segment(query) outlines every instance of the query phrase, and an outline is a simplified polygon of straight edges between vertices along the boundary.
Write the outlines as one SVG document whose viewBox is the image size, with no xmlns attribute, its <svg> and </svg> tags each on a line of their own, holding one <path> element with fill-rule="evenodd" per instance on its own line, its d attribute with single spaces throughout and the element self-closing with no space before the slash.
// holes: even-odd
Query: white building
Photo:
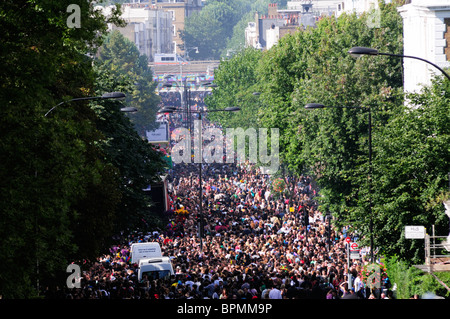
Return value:
<svg viewBox="0 0 450 319">
<path fill-rule="evenodd" d="M 252 47 L 256 48 L 259 42 L 259 37 L 257 27 L 257 23 L 255 22 L 248 22 L 248 25 L 245 30 L 245 46 L 248 47 Z"/>
<path fill-rule="evenodd" d="M 147 4 L 123 4 L 121 18 L 127 22 L 127 26 L 123 28 L 119 28 L 111 24 L 109 27 L 113 30 L 118 29 L 122 34 L 136 45 L 140 53 L 147 55 L 149 61 L 153 61 L 155 53 L 172 53 L 174 50 L 173 38 L 172 13 L 170 12 L 158 9 Z M 102 8 L 105 15 L 109 14 L 111 9 L 109 6 Z"/>
<path fill-rule="evenodd" d="M 323 15 L 333 15 L 340 16 L 343 12 L 350 13 L 355 13 L 360 14 L 378 8 L 378 0 L 308 0 L 299 0 L 295 1 L 287 1 L 287 11 L 301 11 L 305 9 L 309 4 L 310 8 L 308 10 L 318 16 Z M 390 0 L 385 0 L 385 2 L 390 2 Z"/>
<path fill-rule="evenodd" d="M 450 0 L 406 0 L 406 4 L 398 8 L 398 10 L 403 19 L 403 38 L 404 52 L 386 52 L 389 53 L 400 54 L 418 57 L 434 63 L 442 69 L 450 68 Z M 335 15 L 338 16 L 345 12 L 360 14 L 367 12 L 375 11 L 373 23 L 375 28 L 377 23 L 376 17 L 376 13 L 379 8 L 378 0 L 312 0 L 310 1 L 289 1 L 287 6 L 289 10 L 300 10 L 305 3 L 311 2 L 314 14 L 325 14 L 331 11 L 334 6 L 336 8 Z M 423 85 L 430 85 L 433 76 L 443 74 L 437 69 L 428 63 L 415 59 L 403 58 L 404 74 L 404 88 L 405 92 L 418 92 Z M 392 0 L 384 0 L 385 3 L 390 3 Z M 377 48 L 382 52 L 384 48 Z"/>
<path fill-rule="evenodd" d="M 351 13 L 354 12 L 358 14 L 360 14 L 364 12 L 368 12 L 372 10 L 377 9 L 379 8 L 378 1 L 380 0 L 341 0 L 339 1 L 338 2 L 338 15 L 343 12 Z M 390 2 L 390 0 L 386 1 L 384 2 Z"/>
<path fill-rule="evenodd" d="M 278 43 L 280 36 L 280 30 L 279 26 L 272 25 L 271 28 L 267 29 L 266 32 L 266 49 L 269 50 L 270 48 Z"/>
<path fill-rule="evenodd" d="M 397 8 L 403 19 L 404 49 L 403 54 L 422 58 L 431 62 L 442 68 L 450 67 L 450 0 L 410 0 L 409 3 Z M 419 91 L 422 85 L 430 85 L 432 76 L 442 74 L 439 70 L 427 63 L 419 60 L 408 58 L 404 58 L 404 88 L 405 92 L 415 92 Z"/>
</svg>

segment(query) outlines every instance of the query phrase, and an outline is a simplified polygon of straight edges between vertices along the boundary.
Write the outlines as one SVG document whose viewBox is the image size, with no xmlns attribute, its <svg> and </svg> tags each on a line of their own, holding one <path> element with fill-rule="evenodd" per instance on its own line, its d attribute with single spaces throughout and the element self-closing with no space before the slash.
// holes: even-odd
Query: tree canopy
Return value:
<svg viewBox="0 0 450 319">
<path fill-rule="evenodd" d="M 160 158 L 137 134 L 116 101 L 78 101 L 63 103 L 46 116 L 47 111 L 61 102 L 75 98 L 100 96 L 107 91 L 119 91 L 123 88 L 133 89 L 135 80 L 140 83 L 149 79 L 145 76 L 136 79 L 125 76 L 114 83 L 115 77 L 109 78 L 110 82 L 102 80 L 107 76 L 94 67 L 92 58 L 101 44 L 109 21 L 121 25 L 120 12 L 118 8 L 107 18 L 88 1 L 8 0 L 0 2 L 0 25 L 2 32 L 0 55 L 3 70 L 0 74 L 0 122 L 1 129 L 0 199 L 2 206 L 0 210 L 0 294 L 5 298 L 27 298 L 36 296 L 41 288 L 51 283 L 65 284 L 66 268 L 72 261 L 96 258 L 105 246 L 115 230 L 128 226 L 131 218 L 143 218 L 143 206 L 148 207 L 149 202 L 136 196 L 135 206 L 121 212 L 126 199 L 130 204 L 134 192 L 159 176 Z M 66 22 L 70 15 L 66 10 L 73 3 L 80 7 L 80 28 L 72 27 Z M 119 157 L 127 152 L 136 155 L 135 162 L 126 157 Z M 114 145 L 114 152 L 104 145 Z M 134 184 L 123 186 L 125 181 Z"/>
<path fill-rule="evenodd" d="M 130 115 L 130 119 L 139 135 L 144 138 L 147 130 L 151 130 L 155 128 L 156 113 L 158 104 L 160 100 L 155 91 L 157 83 L 153 81 L 153 74 L 151 69 L 148 65 L 148 60 L 146 56 L 140 54 L 135 44 L 123 36 L 118 30 L 114 30 L 107 35 L 102 46 L 99 51 L 98 64 L 99 73 L 106 73 L 119 84 L 122 80 L 127 79 L 130 83 L 126 92 L 127 93 L 126 104 L 131 107 L 135 107 L 138 111 Z"/>
<path fill-rule="evenodd" d="M 364 56 L 356 60 L 347 53 L 354 46 L 373 47 L 389 53 L 402 53 L 402 20 L 396 9 L 400 2 L 388 4 L 380 3 L 380 24 L 375 26 L 369 20 L 373 11 L 362 15 L 344 14 L 338 18 L 332 17 L 322 18 L 314 28 L 309 28 L 281 38 L 276 46 L 260 54 L 241 51 L 220 65 L 215 74 L 215 81 L 218 86 L 207 101 L 208 107 L 217 108 L 241 101 L 242 114 L 213 115 L 223 124 L 244 127 L 253 126 L 257 116 L 259 127 L 280 128 L 280 155 L 282 166 L 298 175 L 308 173 L 313 177 L 320 190 L 318 199 L 321 211 L 332 213 L 335 227 L 348 226 L 360 239 L 360 244 L 369 244 L 371 217 L 374 222 L 375 245 L 382 253 L 393 254 L 419 262 L 424 253 L 422 248 L 402 238 L 402 227 L 413 222 L 422 224 L 429 229 L 435 224 L 438 230 L 449 226 L 443 211 L 442 199 L 448 187 L 448 148 L 444 144 L 448 138 L 448 105 L 445 101 L 447 86 L 439 81 L 434 87 L 410 98 L 412 107 L 405 108 L 401 58 Z M 372 118 L 372 168 L 369 167 L 369 108 Z M 305 109 L 306 103 L 320 103 L 329 107 L 311 110 Z M 253 102 L 251 91 L 259 91 L 258 102 Z M 247 112 L 253 112 L 253 121 L 247 118 Z M 371 204 L 373 215 L 369 214 Z"/>
<path fill-rule="evenodd" d="M 186 19 L 184 31 L 181 32 L 181 36 L 184 42 L 186 47 L 198 47 L 198 53 L 193 52 L 189 54 L 190 58 L 200 60 L 218 59 L 227 55 L 227 50 L 231 50 L 235 51 L 244 48 L 245 41 L 244 32 L 248 22 L 254 21 L 255 12 L 262 14 L 267 14 L 269 3 L 276 3 L 284 7 L 288 1 L 282 0 L 277 1 L 265 0 L 208 0 L 202 10 L 193 14 Z"/>
<path fill-rule="evenodd" d="M 258 116 L 259 108 L 264 106 L 260 105 L 255 66 L 262 57 L 262 53 L 258 50 L 252 48 L 248 48 L 238 53 L 233 59 L 223 61 L 219 66 L 215 74 L 214 82 L 218 87 L 213 89 L 212 94 L 206 97 L 205 101 L 210 109 L 223 109 L 234 106 L 242 108 L 237 115 L 233 115 L 227 112 L 214 112 L 207 115 L 213 120 L 220 120 L 224 128 L 240 127 L 245 129 L 251 127 L 258 127 Z"/>
</svg>

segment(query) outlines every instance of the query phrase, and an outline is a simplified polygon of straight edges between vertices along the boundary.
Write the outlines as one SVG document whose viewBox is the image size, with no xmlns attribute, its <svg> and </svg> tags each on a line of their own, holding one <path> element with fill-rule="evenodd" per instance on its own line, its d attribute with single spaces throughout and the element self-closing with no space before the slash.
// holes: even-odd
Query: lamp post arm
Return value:
<svg viewBox="0 0 450 319">
<path fill-rule="evenodd" d="M 422 61 L 427 63 L 435 67 L 436 68 L 450 80 L 450 75 L 437 65 L 434 63 L 425 59 L 419 57 L 406 55 L 393 54 L 389 53 L 383 53 L 379 52 L 378 55 L 392 56 L 396 57 L 405 58 L 410 58 Z"/>
<path fill-rule="evenodd" d="M 305 105 L 305 109 L 315 109 L 332 108 L 343 108 L 360 109 L 367 109 L 367 108 L 359 106 L 333 106 L 325 105 L 318 103 L 309 103 Z"/>
<path fill-rule="evenodd" d="M 368 108 L 357 106 L 327 106 L 327 108 L 344 108 L 357 109 L 361 109 L 365 110 Z"/>
<path fill-rule="evenodd" d="M 47 115 L 57 107 L 63 104 L 76 101 L 87 100 L 105 99 L 108 99 L 103 96 L 97 96 L 95 97 L 85 97 L 70 99 L 72 100 L 63 101 L 59 103 L 47 111 L 44 116 L 46 117 Z"/>
<path fill-rule="evenodd" d="M 45 117 L 52 111 L 57 107 L 65 103 L 67 103 L 71 101 L 71 100 L 69 101 L 65 101 L 61 102 L 54 106 L 45 113 L 44 116 Z"/>
</svg>

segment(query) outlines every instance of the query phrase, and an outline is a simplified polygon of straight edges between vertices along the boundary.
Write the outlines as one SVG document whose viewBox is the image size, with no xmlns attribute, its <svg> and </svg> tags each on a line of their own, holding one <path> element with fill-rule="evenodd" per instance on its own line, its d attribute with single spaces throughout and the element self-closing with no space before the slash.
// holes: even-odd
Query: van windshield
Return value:
<svg viewBox="0 0 450 319">
<path fill-rule="evenodd" d="M 168 278 L 170 277 L 170 271 L 168 270 L 161 270 L 157 271 L 153 271 L 143 272 L 142 274 L 142 278 L 144 278 L 144 276 L 147 276 L 148 280 L 152 280 Z"/>
</svg>

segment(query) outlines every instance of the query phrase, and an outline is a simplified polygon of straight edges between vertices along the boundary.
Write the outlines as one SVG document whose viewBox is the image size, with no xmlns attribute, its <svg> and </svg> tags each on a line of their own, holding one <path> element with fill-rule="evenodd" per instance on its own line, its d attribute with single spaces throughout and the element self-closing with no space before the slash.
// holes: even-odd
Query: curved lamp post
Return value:
<svg viewBox="0 0 450 319">
<path fill-rule="evenodd" d="M 450 80 L 450 75 L 437 65 L 425 59 L 419 57 L 406 55 L 395 54 L 379 52 L 377 49 L 364 47 L 353 47 L 347 52 L 351 55 L 356 58 L 357 58 L 363 55 L 367 55 L 376 56 L 381 55 L 397 57 L 404 58 L 410 58 L 422 61 L 427 63 L 435 67 L 436 68 Z"/>
<path fill-rule="evenodd" d="M 61 102 L 50 109 L 45 113 L 45 117 L 52 111 L 57 107 L 63 104 L 75 101 L 90 100 L 100 100 L 113 99 L 122 100 L 125 98 L 125 94 L 121 92 L 108 92 L 101 95 L 103 96 L 89 97 L 75 98 L 73 99 Z M 133 112 L 138 110 L 134 108 L 133 108 L 124 108 L 120 111 L 127 112 Z"/>
<path fill-rule="evenodd" d="M 70 100 L 64 101 L 61 102 L 54 106 L 45 113 L 44 116 L 45 117 L 57 107 L 63 104 L 76 101 L 91 100 L 98 100 L 115 99 L 122 100 L 125 98 L 125 94 L 121 92 L 107 92 L 100 96 L 92 97 L 88 97 L 74 98 Z M 39 296 L 39 259 L 37 254 L 36 256 L 36 265 L 37 281 L 36 285 L 38 294 Z M 120 110 L 123 112 L 133 112 L 137 111 L 137 109 L 132 107 L 125 107 Z M 37 178 L 38 174 L 38 170 L 35 170 L 35 177 Z M 35 216 L 36 220 L 36 226 L 37 224 L 37 216 Z M 37 225 L 36 228 L 37 230 Z"/>
<path fill-rule="evenodd" d="M 345 108 L 362 109 L 368 111 L 368 119 L 369 151 L 368 155 L 369 159 L 369 213 L 370 221 L 369 226 L 370 238 L 370 242 L 371 262 L 374 262 L 374 249 L 373 226 L 372 201 L 372 122 L 371 107 L 366 108 L 357 106 L 328 106 L 318 103 L 309 103 L 305 105 L 305 109 L 311 109 L 334 108 Z"/>
</svg>

